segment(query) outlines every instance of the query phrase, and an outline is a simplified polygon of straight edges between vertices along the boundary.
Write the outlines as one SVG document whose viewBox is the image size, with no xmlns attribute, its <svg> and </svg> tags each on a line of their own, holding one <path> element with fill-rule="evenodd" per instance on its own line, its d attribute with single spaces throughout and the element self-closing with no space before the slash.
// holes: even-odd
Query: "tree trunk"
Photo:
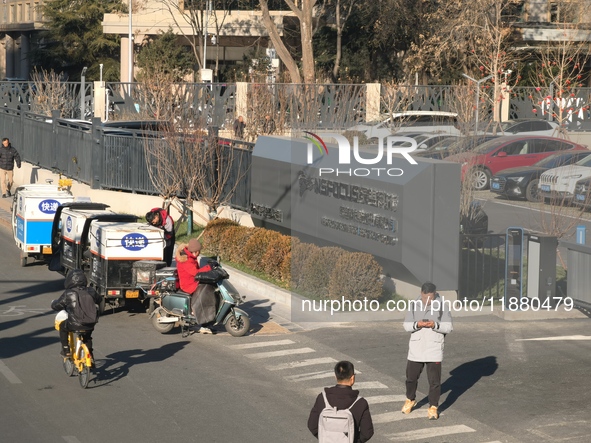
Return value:
<svg viewBox="0 0 591 443">
<path fill-rule="evenodd" d="M 267 0 L 260 0 L 259 2 L 261 7 L 262 17 L 264 25 L 268 32 L 271 40 L 278 55 L 288 71 L 290 75 L 292 83 L 301 83 L 301 78 L 299 69 L 295 61 L 282 41 L 275 23 L 271 17 L 269 12 Z"/>
<path fill-rule="evenodd" d="M 302 12 L 300 20 L 301 43 L 302 47 L 302 70 L 304 82 L 307 84 L 315 84 L 315 66 L 312 42 L 313 32 L 313 20 L 312 22 L 313 8 L 316 0 L 302 0 Z"/>
<path fill-rule="evenodd" d="M 337 81 L 340 69 L 340 65 L 342 54 L 342 30 L 340 8 L 340 0 L 337 0 L 336 5 L 336 27 L 337 31 L 336 50 L 335 62 L 332 73 L 332 81 L 335 82 Z"/>
</svg>

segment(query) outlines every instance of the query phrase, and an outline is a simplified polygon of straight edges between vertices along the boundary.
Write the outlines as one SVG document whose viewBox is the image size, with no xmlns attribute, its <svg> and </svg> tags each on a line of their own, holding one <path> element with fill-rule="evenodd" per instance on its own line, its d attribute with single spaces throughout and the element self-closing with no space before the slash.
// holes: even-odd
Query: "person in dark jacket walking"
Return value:
<svg viewBox="0 0 591 443">
<path fill-rule="evenodd" d="M 10 192 L 13 182 L 13 171 L 15 161 L 18 168 L 21 168 L 21 159 L 19 154 L 15 148 L 10 143 L 9 138 L 2 138 L 2 145 L 0 148 L 0 174 L 2 198 L 10 197 L 12 192 Z"/>
<path fill-rule="evenodd" d="M 234 121 L 233 126 L 234 136 L 239 139 L 242 139 L 244 136 L 244 132 L 246 124 L 244 120 L 243 116 L 240 116 Z"/>
<path fill-rule="evenodd" d="M 64 285 L 66 289 L 58 299 L 52 301 L 51 308 L 55 311 L 60 311 L 64 310 L 68 313 L 68 318 L 60 324 L 59 334 L 62 347 L 61 355 L 65 357 L 71 356 L 68 341 L 68 333 L 71 331 L 84 331 L 83 341 L 87 346 L 92 356 L 93 349 L 92 340 L 92 335 L 95 325 L 98 320 L 98 316 L 95 311 L 95 321 L 91 323 L 86 323 L 81 319 L 85 316 L 81 310 L 81 305 L 86 305 L 85 301 L 81 301 L 81 297 L 90 297 L 95 305 L 99 304 L 101 300 L 100 295 L 91 287 L 87 287 L 87 280 L 83 271 L 79 269 L 74 269 L 67 274 Z"/>
<path fill-rule="evenodd" d="M 355 442 L 363 443 L 368 441 L 374 434 L 373 424 L 367 401 L 363 398 L 360 399 L 353 405 L 359 394 L 359 390 L 353 390 L 352 387 L 355 382 L 355 376 L 354 365 L 348 361 L 341 361 L 336 364 L 334 369 L 337 383 L 334 387 L 326 388 L 326 397 L 331 406 L 335 407 L 339 410 L 346 409 L 352 406 L 351 410 L 355 423 Z M 315 437 L 318 437 L 319 419 L 322 410 L 326 407 L 322 393 L 318 395 L 309 416 L 308 423 L 308 428 Z"/>
<path fill-rule="evenodd" d="M 175 237 L 174 221 L 165 209 L 158 208 L 154 208 L 146 214 L 146 221 L 153 226 L 157 227 L 164 230 L 164 236 L 165 242 L 163 254 L 163 258 L 167 265 L 171 267 L 175 242 Z"/>
</svg>

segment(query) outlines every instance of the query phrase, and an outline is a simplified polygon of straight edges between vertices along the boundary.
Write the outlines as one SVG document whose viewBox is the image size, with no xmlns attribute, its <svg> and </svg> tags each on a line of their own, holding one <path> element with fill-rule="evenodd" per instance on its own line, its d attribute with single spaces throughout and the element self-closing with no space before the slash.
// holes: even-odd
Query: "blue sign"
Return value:
<svg viewBox="0 0 591 443">
<path fill-rule="evenodd" d="M 48 199 L 40 202 L 38 208 L 39 206 L 39 210 L 45 214 L 55 214 L 57 209 L 60 204 L 61 203 L 57 201 L 52 199 Z"/>
<path fill-rule="evenodd" d="M 69 232 L 73 231 L 72 230 L 73 224 L 71 216 L 68 216 L 66 220 L 66 230 Z"/>
<path fill-rule="evenodd" d="M 148 243 L 148 239 L 142 234 L 136 233 L 132 233 L 124 236 L 121 241 L 122 246 L 127 250 L 132 251 L 138 251 L 147 247 Z"/>
</svg>

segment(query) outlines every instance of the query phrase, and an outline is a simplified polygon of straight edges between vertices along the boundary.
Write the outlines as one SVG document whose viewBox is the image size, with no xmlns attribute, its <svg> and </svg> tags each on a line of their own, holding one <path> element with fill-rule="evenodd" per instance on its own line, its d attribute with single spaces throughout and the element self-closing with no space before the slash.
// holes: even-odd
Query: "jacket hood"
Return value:
<svg viewBox="0 0 591 443">
<path fill-rule="evenodd" d="M 66 277 L 64 285 L 66 289 L 71 289 L 77 287 L 87 287 L 87 279 L 83 271 L 79 269 L 76 269 L 69 272 Z"/>
<path fill-rule="evenodd" d="M 184 243 L 180 243 L 177 247 L 175 255 L 175 259 L 177 263 L 187 262 L 188 258 L 188 254 L 194 255 L 191 252 L 186 249 L 188 245 L 189 244 Z"/>
</svg>

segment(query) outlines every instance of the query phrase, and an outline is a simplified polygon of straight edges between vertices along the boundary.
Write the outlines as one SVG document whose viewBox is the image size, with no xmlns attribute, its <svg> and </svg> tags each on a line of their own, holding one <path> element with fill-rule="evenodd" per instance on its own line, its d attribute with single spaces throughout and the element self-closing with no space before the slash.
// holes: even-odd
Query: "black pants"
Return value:
<svg viewBox="0 0 591 443">
<path fill-rule="evenodd" d="M 407 361 L 406 376 L 406 397 L 411 400 L 415 399 L 419 377 L 425 365 L 427 366 L 427 375 L 429 383 L 429 391 L 428 398 L 430 406 L 438 406 L 441 393 L 441 362 L 414 362 L 409 360 Z"/>
<path fill-rule="evenodd" d="M 68 335 L 70 331 L 75 331 L 76 329 L 69 326 L 67 321 L 63 321 L 60 325 L 59 336 L 60 334 L 60 340 L 63 348 L 69 348 Z M 92 335 L 93 329 L 82 332 L 82 339 L 88 348 L 89 351 L 92 355 L 93 351 Z"/>
</svg>

